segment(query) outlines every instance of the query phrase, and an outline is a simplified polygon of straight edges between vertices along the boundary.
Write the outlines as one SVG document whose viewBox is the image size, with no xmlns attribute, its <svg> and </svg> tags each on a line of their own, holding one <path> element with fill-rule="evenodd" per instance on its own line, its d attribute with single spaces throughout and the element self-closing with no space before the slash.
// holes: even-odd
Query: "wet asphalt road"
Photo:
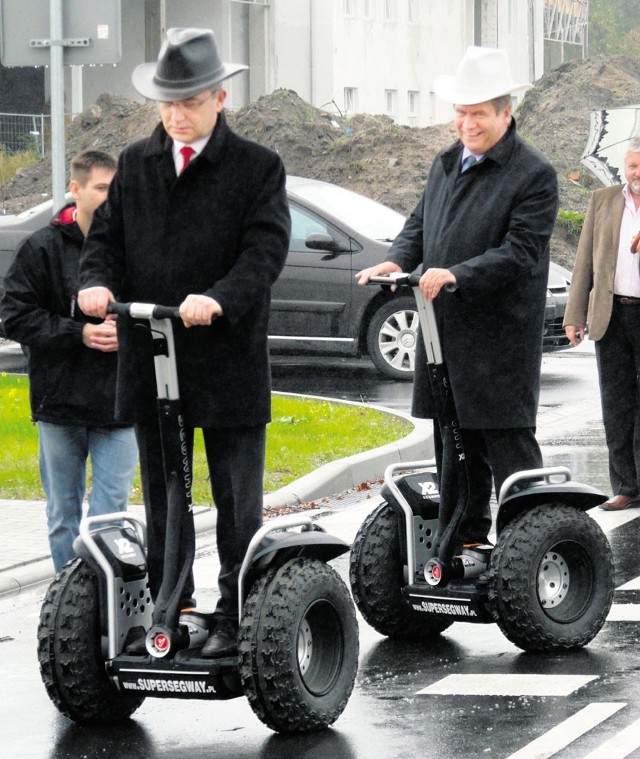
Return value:
<svg viewBox="0 0 640 759">
<path fill-rule="evenodd" d="M 386 640 L 360 619 L 360 661 L 356 687 L 346 709 L 334 727 L 319 734 L 300 737 L 276 736 L 258 721 L 244 698 L 223 702 L 147 699 L 129 722 L 115 728 L 79 727 L 58 715 L 41 686 L 35 655 L 37 622 L 43 589 L 28 591 L 15 598 L 0 598 L 0 728 L 2 756 L 34 759 L 162 757 L 198 759 L 220 757 L 277 759 L 399 759 L 419 757 L 445 759 L 507 758 L 612 759 L 640 755 L 640 699 L 638 695 L 640 596 L 640 563 L 638 559 L 640 509 L 613 514 L 596 509 L 591 513 L 610 537 L 616 564 L 616 593 L 613 610 L 602 631 L 587 648 L 574 652 L 550 655 L 525 654 L 507 641 L 495 625 L 454 624 L 431 646 Z M 597 381 L 593 358 L 567 353 L 544 357 L 539 432 L 546 463 L 570 465 L 574 478 L 608 490 L 607 466 L 597 400 Z M 277 359 L 274 368 L 274 389 L 367 401 L 408 410 L 411 385 L 382 381 L 366 362 Z M 318 520 L 330 531 L 349 541 L 377 498 L 327 510 Z M 204 590 L 216 577 L 213 535 L 200 541 L 195 568 L 199 605 L 210 608 L 215 599 L 213 591 Z M 345 580 L 348 569 L 347 558 L 341 557 L 333 563 Z"/>
</svg>

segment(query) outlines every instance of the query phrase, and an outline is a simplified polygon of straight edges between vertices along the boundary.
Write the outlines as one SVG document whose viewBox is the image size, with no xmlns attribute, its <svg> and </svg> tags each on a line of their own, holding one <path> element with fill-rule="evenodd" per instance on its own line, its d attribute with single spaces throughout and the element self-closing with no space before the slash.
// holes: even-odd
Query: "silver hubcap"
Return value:
<svg viewBox="0 0 640 759">
<path fill-rule="evenodd" d="M 403 310 L 392 314 L 382 325 L 378 338 L 378 344 L 382 355 L 390 366 L 402 371 L 410 372 L 414 371 L 417 334 L 419 321 L 417 312 L 410 310 Z"/>
<path fill-rule="evenodd" d="M 544 608 L 555 608 L 566 599 L 569 590 L 570 582 L 569 568 L 562 555 L 555 551 L 549 551 L 543 558 L 538 571 L 538 593 L 541 604 Z"/>
</svg>

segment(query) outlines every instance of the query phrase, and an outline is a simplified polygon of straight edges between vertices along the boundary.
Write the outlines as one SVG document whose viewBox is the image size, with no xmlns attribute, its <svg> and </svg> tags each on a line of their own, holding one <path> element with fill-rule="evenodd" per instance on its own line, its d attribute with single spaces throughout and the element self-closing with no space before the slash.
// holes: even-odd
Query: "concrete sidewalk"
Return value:
<svg viewBox="0 0 640 759">
<path fill-rule="evenodd" d="M 329 463 L 273 493 L 266 495 L 264 501 L 265 511 L 322 500 L 325 507 L 333 498 L 342 500 L 342 494 L 364 483 L 379 480 L 388 464 L 426 459 L 432 453 L 432 426 L 431 421 L 416 419 L 400 412 L 378 407 L 373 407 L 410 420 L 414 426 L 413 431 L 400 441 Z M 17 594 L 24 588 L 51 579 L 54 572 L 48 544 L 44 501 L 24 501 L 0 500 L 0 595 Z M 196 535 L 215 529 L 216 510 L 206 506 L 194 508 Z M 139 505 L 130 505 L 130 511 L 144 517 L 144 508 Z"/>
</svg>

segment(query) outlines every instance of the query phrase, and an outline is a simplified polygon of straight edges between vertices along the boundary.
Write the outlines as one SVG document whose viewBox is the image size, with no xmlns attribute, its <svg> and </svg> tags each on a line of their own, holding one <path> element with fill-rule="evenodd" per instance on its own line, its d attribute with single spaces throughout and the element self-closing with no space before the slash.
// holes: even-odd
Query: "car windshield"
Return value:
<svg viewBox="0 0 640 759">
<path fill-rule="evenodd" d="M 335 185 L 310 183 L 293 186 L 291 191 L 300 198 L 309 202 L 340 220 L 360 234 L 371 239 L 392 241 L 401 230 L 406 219 L 399 213 L 367 197 Z"/>
</svg>

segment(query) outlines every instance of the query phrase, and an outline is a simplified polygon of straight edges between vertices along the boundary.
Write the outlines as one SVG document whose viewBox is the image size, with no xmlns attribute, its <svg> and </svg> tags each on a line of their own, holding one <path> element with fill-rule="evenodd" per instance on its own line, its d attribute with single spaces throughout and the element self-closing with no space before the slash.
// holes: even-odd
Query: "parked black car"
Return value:
<svg viewBox="0 0 640 759">
<path fill-rule="evenodd" d="M 393 294 L 378 288 L 357 286 L 355 272 L 382 261 L 392 241 L 404 224 L 404 216 L 362 195 L 329 183 L 289 175 L 287 185 L 292 221 L 292 233 L 288 258 L 283 272 L 273 288 L 270 327 L 270 342 L 273 353 L 324 354 L 355 356 L 368 355 L 382 374 L 395 379 L 412 379 L 418 321 L 413 296 L 407 293 Z M 52 215 L 51 200 L 19 215 L 0 217 L 0 287 L 18 244 L 26 235 L 46 224 Z M 571 273 L 552 263 L 550 274 L 543 347 L 546 351 L 568 347 L 562 324 Z"/>
</svg>

